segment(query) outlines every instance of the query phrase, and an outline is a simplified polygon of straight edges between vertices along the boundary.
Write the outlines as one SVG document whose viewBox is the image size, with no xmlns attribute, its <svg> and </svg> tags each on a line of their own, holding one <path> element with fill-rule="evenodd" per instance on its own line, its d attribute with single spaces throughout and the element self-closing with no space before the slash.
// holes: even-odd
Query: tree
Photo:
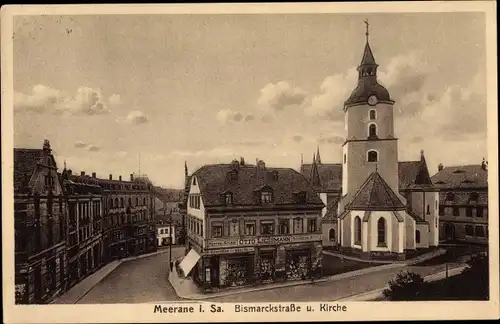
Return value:
<svg viewBox="0 0 500 324">
<path fill-rule="evenodd" d="M 389 288 L 384 290 L 383 295 L 390 300 L 395 301 L 404 301 L 417 300 L 423 295 L 423 291 L 425 287 L 424 279 L 419 274 L 407 271 L 403 271 L 396 275 L 397 276 L 389 281 Z"/>
<path fill-rule="evenodd" d="M 461 272 L 465 280 L 463 280 L 465 287 L 463 287 L 463 290 L 468 292 L 469 297 L 474 300 L 480 299 L 481 300 L 489 300 L 489 263 L 487 254 L 479 254 L 471 257 L 471 258 L 467 263 L 468 266 Z"/>
</svg>

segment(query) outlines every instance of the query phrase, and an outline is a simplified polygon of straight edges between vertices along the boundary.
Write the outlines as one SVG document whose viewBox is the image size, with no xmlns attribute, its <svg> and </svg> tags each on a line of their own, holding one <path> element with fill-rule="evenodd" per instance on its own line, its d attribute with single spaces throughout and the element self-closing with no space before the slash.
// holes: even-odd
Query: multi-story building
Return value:
<svg viewBox="0 0 500 324">
<path fill-rule="evenodd" d="M 153 187 L 150 181 L 145 177 L 140 177 L 134 178 L 134 174 L 130 174 L 130 181 L 124 181 L 120 175 L 118 180 L 114 180 L 111 174 L 108 179 L 96 179 L 103 190 L 103 228 L 104 258 L 106 262 L 124 257 L 142 254 L 155 251 L 157 247 L 156 240 L 155 207 Z"/>
<path fill-rule="evenodd" d="M 166 246 L 177 243 L 176 236 L 176 225 L 171 222 L 167 221 L 159 221 L 156 223 L 157 235 L 157 243 L 158 247 L 162 246 Z"/>
<path fill-rule="evenodd" d="M 14 148 L 14 183 L 15 237 L 15 273 L 16 303 L 25 304 L 40 304 L 47 303 L 56 296 L 65 291 L 66 287 L 66 202 L 61 182 L 57 172 L 57 165 L 48 140 L 44 140 L 43 149 L 34 149 Z"/>
<path fill-rule="evenodd" d="M 249 165 L 235 160 L 229 164 L 206 165 L 197 170 L 189 178 L 189 188 L 187 192 L 187 215 L 186 224 L 188 236 L 188 253 L 181 262 L 180 267 L 186 275 L 191 275 L 195 282 L 208 288 L 246 285 L 252 283 L 256 284 L 276 281 L 304 279 L 321 273 L 322 260 L 321 229 L 321 211 L 324 206 L 320 199 L 304 177 L 294 170 L 283 168 L 268 168 L 262 160 L 255 165 Z"/>
<path fill-rule="evenodd" d="M 440 191 L 440 203 L 439 207 L 440 223 L 440 240 L 447 241 L 452 240 L 463 241 L 473 243 L 488 243 L 488 178 L 487 163 L 483 160 L 482 164 L 478 165 L 472 165 L 454 166 L 444 167 L 441 163 L 438 167 L 438 172 L 432 178 L 433 183 Z"/>
<path fill-rule="evenodd" d="M 62 172 L 61 176 L 67 197 L 68 207 L 68 231 L 67 246 L 68 268 L 68 285 L 71 287 L 98 269 L 103 265 L 102 255 L 103 251 L 102 226 L 102 189 L 99 185 L 94 172 L 91 177 L 87 175 L 82 171 L 79 176 L 74 174 L 65 167 Z"/>
</svg>

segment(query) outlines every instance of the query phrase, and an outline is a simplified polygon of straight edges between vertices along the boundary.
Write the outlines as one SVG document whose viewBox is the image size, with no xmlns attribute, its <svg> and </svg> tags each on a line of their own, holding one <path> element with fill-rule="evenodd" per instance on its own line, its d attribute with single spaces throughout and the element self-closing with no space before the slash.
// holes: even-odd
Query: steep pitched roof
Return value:
<svg viewBox="0 0 500 324">
<path fill-rule="evenodd" d="M 404 205 L 378 172 L 372 172 L 370 175 L 354 196 L 354 197 L 346 207 L 346 209 L 353 210 L 398 210 L 405 209 Z"/>
<path fill-rule="evenodd" d="M 17 191 L 21 189 L 26 178 L 29 180 L 35 170 L 37 163 L 41 162 L 41 159 L 43 155 L 43 149 L 19 149 L 14 149 L 14 190 Z"/>
<path fill-rule="evenodd" d="M 453 166 L 445 167 L 431 178 L 432 181 L 435 187 L 442 189 L 477 188 L 488 188 L 488 173 L 487 169 L 483 169 L 481 165 L 463 165 L 461 166 Z"/>
<path fill-rule="evenodd" d="M 237 208 L 247 206 L 260 206 L 258 190 L 267 186 L 271 188 L 273 193 L 273 205 L 297 205 L 296 197 L 293 193 L 306 192 L 306 202 L 300 205 L 304 207 L 309 207 L 320 208 L 324 206 L 321 200 L 304 176 L 292 169 L 286 168 L 277 168 L 259 167 L 252 165 L 217 164 L 215 165 L 205 165 L 191 175 L 197 179 L 204 205 L 208 207 L 224 206 L 225 201 L 222 193 L 227 192 L 231 192 L 233 197 L 232 199 L 233 203 L 231 207 Z M 231 172 L 236 172 L 236 178 L 228 176 Z"/>
<path fill-rule="evenodd" d="M 342 184 L 342 164 L 339 163 L 335 164 L 328 164 L 323 163 L 319 164 L 315 164 L 318 171 L 321 187 L 317 189 L 321 192 L 340 191 Z M 314 164 L 304 164 L 301 168 L 301 172 L 312 185 L 313 182 L 311 176 L 311 172 Z"/>
<path fill-rule="evenodd" d="M 376 64 L 373 53 L 370 46 L 368 42 L 367 42 L 365 46 L 363 56 L 361 61 L 360 66 L 367 65 L 376 65 Z"/>
</svg>

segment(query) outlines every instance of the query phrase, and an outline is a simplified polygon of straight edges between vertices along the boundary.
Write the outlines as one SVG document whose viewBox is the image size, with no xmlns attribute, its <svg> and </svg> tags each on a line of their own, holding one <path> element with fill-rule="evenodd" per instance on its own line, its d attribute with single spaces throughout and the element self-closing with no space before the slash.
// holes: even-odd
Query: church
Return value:
<svg viewBox="0 0 500 324">
<path fill-rule="evenodd" d="M 366 42 L 362 59 L 358 69 L 358 81 L 356 87 L 344 104 L 346 139 L 342 146 L 342 163 L 322 164 L 319 146 L 311 164 L 301 164 L 301 173 L 306 176 L 326 206 L 323 211 L 323 246 L 335 247 L 342 252 L 357 255 L 362 258 L 402 260 L 414 254 L 419 249 L 438 246 L 439 222 L 439 201 L 438 190 L 432 185 L 423 150 L 420 153 L 420 161 L 398 161 L 398 140 L 394 131 L 394 101 L 387 90 L 377 81 L 377 71 L 378 67 L 369 43 L 367 23 Z"/>
</svg>

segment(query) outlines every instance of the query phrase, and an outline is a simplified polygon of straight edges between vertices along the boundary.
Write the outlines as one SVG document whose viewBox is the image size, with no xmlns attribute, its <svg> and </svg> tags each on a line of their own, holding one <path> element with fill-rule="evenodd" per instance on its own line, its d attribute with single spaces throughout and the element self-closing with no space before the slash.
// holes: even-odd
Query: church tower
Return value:
<svg viewBox="0 0 500 324">
<path fill-rule="evenodd" d="M 378 67 L 369 43 L 369 25 L 365 20 L 366 28 L 366 42 L 362 59 L 357 69 L 358 73 L 357 87 L 353 90 L 350 96 L 344 103 L 344 109 L 347 134 L 346 140 L 342 148 L 343 152 L 342 170 L 343 172 L 342 195 L 349 199 L 354 195 L 372 173 L 376 170 L 394 192 L 398 194 L 398 155 L 397 140 L 394 134 L 394 123 L 393 108 L 394 102 L 385 88 L 378 83 L 377 76 Z"/>
</svg>

